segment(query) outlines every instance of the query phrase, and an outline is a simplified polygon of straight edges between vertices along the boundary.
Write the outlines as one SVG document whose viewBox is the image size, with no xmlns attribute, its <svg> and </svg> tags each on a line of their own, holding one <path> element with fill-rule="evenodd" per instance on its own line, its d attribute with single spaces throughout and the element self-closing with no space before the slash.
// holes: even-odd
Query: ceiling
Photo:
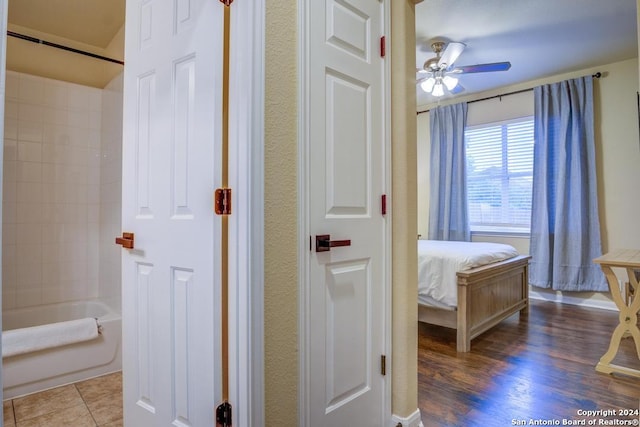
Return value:
<svg viewBox="0 0 640 427">
<path fill-rule="evenodd" d="M 9 0 L 8 13 L 8 27 L 10 31 L 58 44 L 122 61 L 124 55 L 124 36 L 125 0 Z M 13 37 L 7 37 L 7 69 L 54 79 L 102 88 L 116 75 L 122 71 L 122 66 L 112 63 L 43 45 L 33 43 Z"/>
<path fill-rule="evenodd" d="M 417 88 L 418 106 L 430 105 L 440 100 L 464 96 L 564 73 L 607 64 L 637 57 L 638 51 L 636 0 L 435 0 L 425 0 L 416 5 L 416 67 L 421 68 L 426 60 L 435 56 L 431 48 L 431 43 L 437 40 L 463 42 L 467 46 L 454 65 L 468 65 L 507 61 L 511 62 L 511 69 L 507 71 L 464 75 L 459 79 L 465 90 L 457 95 L 446 94 L 438 99 Z"/>
<path fill-rule="evenodd" d="M 125 11 L 125 0 L 10 0 L 8 18 L 10 23 L 79 42 L 105 49 L 124 23 Z"/>
</svg>

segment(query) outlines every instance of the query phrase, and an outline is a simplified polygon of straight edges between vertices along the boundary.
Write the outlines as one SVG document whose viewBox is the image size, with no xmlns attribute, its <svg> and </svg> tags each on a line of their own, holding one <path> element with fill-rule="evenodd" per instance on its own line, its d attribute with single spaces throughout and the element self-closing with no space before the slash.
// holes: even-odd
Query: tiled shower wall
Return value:
<svg viewBox="0 0 640 427">
<path fill-rule="evenodd" d="M 99 297 L 101 195 L 101 134 L 103 115 L 102 106 L 103 90 L 7 71 L 5 117 L 3 191 L 3 275 L 2 290 L 4 309 Z"/>
<path fill-rule="evenodd" d="M 122 109 L 123 75 L 122 73 L 106 86 L 102 94 L 102 115 L 100 181 L 100 232 L 99 295 L 101 299 L 108 300 L 111 306 L 117 309 L 121 309 L 121 260 L 122 248 L 114 244 L 115 237 L 121 234 L 121 198 L 122 176 Z"/>
</svg>

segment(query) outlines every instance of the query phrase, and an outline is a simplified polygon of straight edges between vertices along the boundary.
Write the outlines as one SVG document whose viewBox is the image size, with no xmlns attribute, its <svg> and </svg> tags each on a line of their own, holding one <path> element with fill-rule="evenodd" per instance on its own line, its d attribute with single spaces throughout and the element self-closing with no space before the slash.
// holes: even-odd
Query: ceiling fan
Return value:
<svg viewBox="0 0 640 427">
<path fill-rule="evenodd" d="M 417 73 L 421 75 L 416 81 L 424 91 L 434 96 L 439 97 L 445 95 L 445 88 L 452 94 L 459 93 L 465 89 L 460 85 L 458 77 L 462 74 L 501 71 L 509 70 L 511 66 L 511 62 L 503 62 L 480 64 L 464 66 L 454 66 L 455 62 L 466 46 L 464 43 L 456 42 L 451 42 L 447 43 L 439 41 L 430 44 L 437 57 L 428 59 L 424 64 L 422 69 L 417 69 Z"/>
</svg>

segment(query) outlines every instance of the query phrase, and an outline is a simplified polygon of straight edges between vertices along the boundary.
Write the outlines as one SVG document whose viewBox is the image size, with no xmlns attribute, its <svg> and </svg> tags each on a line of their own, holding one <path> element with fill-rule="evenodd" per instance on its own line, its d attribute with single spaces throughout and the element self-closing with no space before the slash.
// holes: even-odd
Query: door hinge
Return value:
<svg viewBox="0 0 640 427">
<path fill-rule="evenodd" d="M 380 56 L 384 58 L 386 53 L 386 49 L 385 36 L 381 36 L 380 41 Z"/>
<path fill-rule="evenodd" d="M 385 355 L 381 355 L 381 375 L 385 376 L 386 374 L 386 357 Z"/>
<path fill-rule="evenodd" d="M 216 408 L 216 419 L 217 427 L 232 427 L 232 406 L 227 402 L 225 402 L 221 404 Z"/>
<path fill-rule="evenodd" d="M 215 190 L 214 203 L 214 210 L 217 215 L 230 215 L 232 212 L 232 192 L 231 188 L 219 188 Z"/>
<path fill-rule="evenodd" d="M 386 215 L 387 211 L 387 205 L 386 194 L 383 194 L 381 197 L 381 213 L 382 215 Z"/>
</svg>

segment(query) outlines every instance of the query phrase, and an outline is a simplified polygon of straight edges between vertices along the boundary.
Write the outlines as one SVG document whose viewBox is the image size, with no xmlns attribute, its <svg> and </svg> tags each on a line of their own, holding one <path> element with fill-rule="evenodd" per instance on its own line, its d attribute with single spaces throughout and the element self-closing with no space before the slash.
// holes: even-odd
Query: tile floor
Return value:
<svg viewBox="0 0 640 427">
<path fill-rule="evenodd" d="M 87 380 L 4 401 L 4 427 L 122 427 L 122 372 L 118 372 Z"/>
</svg>

